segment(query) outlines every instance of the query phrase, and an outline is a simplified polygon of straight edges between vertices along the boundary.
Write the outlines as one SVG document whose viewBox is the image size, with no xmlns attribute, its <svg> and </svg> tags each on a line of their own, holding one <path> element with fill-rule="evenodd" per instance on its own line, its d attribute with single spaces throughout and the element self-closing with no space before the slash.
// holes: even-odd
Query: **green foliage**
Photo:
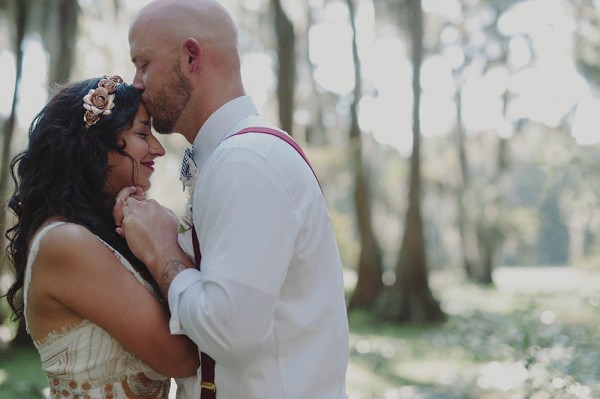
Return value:
<svg viewBox="0 0 600 399">
<path fill-rule="evenodd" d="M 44 399 L 44 396 L 41 392 L 40 387 L 28 381 L 8 381 L 0 385 L 0 393 L 3 399 L 21 399 L 25 398 L 30 399 Z"/>
<path fill-rule="evenodd" d="M 446 274 L 438 274 L 436 295 L 441 298 L 446 313 L 450 315 L 446 323 L 435 326 L 405 326 L 375 324 L 370 313 L 354 313 L 350 315 L 351 331 L 351 356 L 348 385 L 353 398 L 387 398 L 502 399 L 506 398 L 557 399 L 594 398 L 600 397 L 600 353 L 597 349 L 597 343 L 600 339 L 600 296 L 591 291 L 581 290 L 574 287 L 564 291 L 519 291 L 491 288 L 483 288 L 461 282 Z"/>
<path fill-rule="evenodd" d="M 40 399 L 44 398 L 42 390 L 47 387 L 47 380 L 41 369 L 41 365 L 39 355 L 35 349 L 11 349 L 0 352 L 0 397 L 3 399 Z"/>
<path fill-rule="evenodd" d="M 583 60 L 577 60 L 577 66 L 579 70 L 582 74 L 587 79 L 592 82 L 596 85 L 600 85 L 600 67 L 596 64 L 592 64 L 587 62 Z"/>
</svg>

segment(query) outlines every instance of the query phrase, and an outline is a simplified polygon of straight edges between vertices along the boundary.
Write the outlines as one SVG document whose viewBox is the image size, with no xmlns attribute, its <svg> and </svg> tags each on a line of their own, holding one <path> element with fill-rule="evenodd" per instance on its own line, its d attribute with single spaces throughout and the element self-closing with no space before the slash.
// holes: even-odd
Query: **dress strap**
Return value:
<svg viewBox="0 0 600 399">
<path fill-rule="evenodd" d="M 158 299 L 160 299 L 160 293 L 148 282 L 143 278 L 140 274 L 124 256 L 101 238 L 96 236 L 99 241 L 107 247 L 114 255 L 119 261 L 122 265 L 126 269 L 132 274 L 137 281 L 141 284 Z"/>
<path fill-rule="evenodd" d="M 28 295 L 29 285 L 31 281 L 32 271 L 32 266 L 39 251 L 40 244 L 42 240 L 49 231 L 55 227 L 67 223 L 65 222 L 60 221 L 51 223 L 39 230 L 33 238 L 30 249 L 28 255 L 25 273 L 24 289 L 23 294 L 24 308 L 23 308 L 26 327 L 27 332 L 29 333 L 29 328 L 27 320 L 27 311 Z"/>
</svg>

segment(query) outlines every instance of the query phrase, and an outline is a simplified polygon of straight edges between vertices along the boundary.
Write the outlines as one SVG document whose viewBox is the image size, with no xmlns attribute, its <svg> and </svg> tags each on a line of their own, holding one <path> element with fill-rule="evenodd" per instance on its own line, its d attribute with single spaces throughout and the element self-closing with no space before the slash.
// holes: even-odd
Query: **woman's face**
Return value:
<svg viewBox="0 0 600 399">
<path fill-rule="evenodd" d="M 121 145 L 125 145 L 124 150 L 131 158 L 121 155 L 115 151 L 111 151 L 108 156 L 109 171 L 106 183 L 106 190 L 115 196 L 123 188 L 129 186 L 140 186 L 146 192 L 151 186 L 150 178 L 154 170 L 154 159 L 165 154 L 164 148 L 154 135 L 151 130 L 150 116 L 144 106 L 140 105 L 131 128 L 120 133 L 119 141 Z"/>
</svg>

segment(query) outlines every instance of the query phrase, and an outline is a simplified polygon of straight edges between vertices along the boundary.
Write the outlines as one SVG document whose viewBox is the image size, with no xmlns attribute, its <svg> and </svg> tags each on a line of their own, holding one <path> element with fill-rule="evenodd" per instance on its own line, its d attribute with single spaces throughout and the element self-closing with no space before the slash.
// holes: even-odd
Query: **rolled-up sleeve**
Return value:
<svg viewBox="0 0 600 399">
<path fill-rule="evenodd" d="M 181 295 L 184 292 L 193 284 L 200 284 L 201 274 L 197 269 L 188 269 L 178 274 L 173 280 L 169 288 L 168 295 L 168 300 L 171 316 L 169 324 L 170 332 L 173 334 L 186 334 L 182 327 L 179 316 L 179 303 Z"/>
<path fill-rule="evenodd" d="M 199 350 L 206 352 L 221 363 L 251 360 L 257 355 L 271 334 L 273 297 L 234 280 L 226 279 L 219 281 L 204 281 L 197 279 L 198 271 L 190 270 L 179 274 L 169 291 L 170 310 L 172 314 L 170 322 L 171 332 L 175 334 L 185 334 L 199 346 Z"/>
</svg>

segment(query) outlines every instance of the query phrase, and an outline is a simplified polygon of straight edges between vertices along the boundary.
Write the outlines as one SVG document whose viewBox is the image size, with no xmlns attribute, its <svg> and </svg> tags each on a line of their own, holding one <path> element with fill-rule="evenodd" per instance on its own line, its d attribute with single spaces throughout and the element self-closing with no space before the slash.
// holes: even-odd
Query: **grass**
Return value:
<svg viewBox="0 0 600 399">
<path fill-rule="evenodd" d="M 47 380 L 45 375 L 42 371 L 39 355 L 35 348 L 28 348 L 26 349 L 8 349 L 0 352 L 0 398 L 5 399 L 32 399 L 43 398 L 41 391 L 47 387 Z"/>
<path fill-rule="evenodd" d="M 436 294 L 449 318 L 446 323 L 434 327 L 414 326 L 374 325 L 369 314 L 350 314 L 351 334 L 350 363 L 348 375 L 348 389 L 352 399 L 437 399 L 585 399 L 600 398 L 600 327 L 600 295 L 598 291 L 600 274 L 582 275 L 580 279 L 571 280 L 572 284 L 548 289 L 532 281 L 521 289 L 513 289 L 532 276 L 524 268 L 514 282 L 505 281 L 496 288 L 485 288 L 459 281 L 450 274 L 438 274 L 431 280 Z"/>
<path fill-rule="evenodd" d="M 496 288 L 485 288 L 466 283 L 447 273 L 438 273 L 432 276 L 432 287 L 449 317 L 447 322 L 433 326 L 375 324 L 368 313 L 355 312 L 350 315 L 350 360 L 347 383 L 350 399 L 585 399 L 600 398 L 600 296 L 600 273 L 591 274 L 558 286 L 538 285 L 524 269 L 520 274 L 512 276 L 513 282 L 500 279 Z M 35 350 L 11 350 L 0 354 L 0 399 L 35 398 L 30 392 L 37 392 L 46 385 Z M 556 277 L 562 282 L 568 279 Z"/>
</svg>

